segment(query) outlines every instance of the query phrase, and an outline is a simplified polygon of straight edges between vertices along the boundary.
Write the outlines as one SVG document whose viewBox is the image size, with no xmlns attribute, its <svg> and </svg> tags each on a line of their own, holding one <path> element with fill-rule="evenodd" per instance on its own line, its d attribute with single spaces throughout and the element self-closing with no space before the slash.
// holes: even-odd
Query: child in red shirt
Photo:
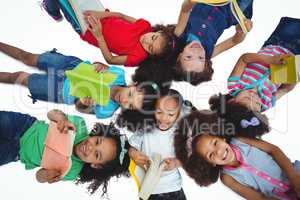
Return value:
<svg viewBox="0 0 300 200">
<path fill-rule="evenodd" d="M 43 6 L 50 16 L 59 21 L 62 17 L 60 10 L 63 12 L 66 18 L 72 25 L 75 30 L 79 33 L 81 38 L 94 46 L 99 47 L 107 63 L 128 66 L 135 66 L 139 64 L 150 55 L 161 57 L 168 55 L 171 53 L 175 43 L 173 35 L 173 31 L 162 25 L 157 25 L 151 28 L 151 24 L 147 21 L 143 19 L 138 19 L 116 12 L 104 11 L 106 12 L 88 11 L 85 14 L 86 20 L 90 26 L 88 30 L 84 33 L 83 33 L 77 29 L 73 19 L 66 10 L 66 2 L 62 3 L 63 0 L 43 0 Z"/>
</svg>

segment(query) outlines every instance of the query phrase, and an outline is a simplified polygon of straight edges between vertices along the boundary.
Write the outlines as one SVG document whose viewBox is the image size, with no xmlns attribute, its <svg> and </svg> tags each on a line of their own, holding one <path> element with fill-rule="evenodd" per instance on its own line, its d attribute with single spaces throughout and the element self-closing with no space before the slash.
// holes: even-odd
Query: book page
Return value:
<svg viewBox="0 0 300 200">
<path fill-rule="evenodd" d="M 84 17 L 83 13 L 88 10 L 100 11 L 104 11 L 105 10 L 103 6 L 99 0 L 68 0 L 73 8 L 79 22 L 83 33 L 87 30 L 87 25 L 84 19 Z"/>
<path fill-rule="evenodd" d="M 297 80 L 299 83 L 300 77 L 300 55 L 296 55 L 295 57 L 295 61 L 297 76 Z"/>
</svg>

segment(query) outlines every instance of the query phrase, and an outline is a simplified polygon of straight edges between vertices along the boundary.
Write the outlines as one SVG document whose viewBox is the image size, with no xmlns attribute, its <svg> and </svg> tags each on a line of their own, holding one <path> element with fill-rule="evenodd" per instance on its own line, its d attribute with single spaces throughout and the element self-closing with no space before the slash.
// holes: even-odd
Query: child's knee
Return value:
<svg viewBox="0 0 300 200">
<path fill-rule="evenodd" d="M 28 86 L 28 79 L 30 75 L 29 73 L 21 71 L 17 72 L 14 72 L 11 77 L 12 81 L 14 81 L 16 83 L 26 86 Z"/>
<path fill-rule="evenodd" d="M 23 51 L 23 53 L 22 51 L 19 55 L 19 59 L 25 64 L 31 66 L 36 66 L 37 64 L 38 54 L 35 54 Z"/>
</svg>

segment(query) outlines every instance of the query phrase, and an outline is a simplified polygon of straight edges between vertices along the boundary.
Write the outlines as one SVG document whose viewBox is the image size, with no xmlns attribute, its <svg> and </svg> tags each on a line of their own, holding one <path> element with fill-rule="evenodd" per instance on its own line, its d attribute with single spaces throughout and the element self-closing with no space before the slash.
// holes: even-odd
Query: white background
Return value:
<svg viewBox="0 0 300 200">
<path fill-rule="evenodd" d="M 56 47 L 61 53 L 77 56 L 85 60 L 96 61 L 104 61 L 100 51 L 96 48 L 82 41 L 65 20 L 57 24 L 46 12 L 41 10 L 36 0 L 1 0 L 0 7 L 0 41 L 14 45 L 30 52 L 41 53 Z M 214 59 L 215 74 L 212 82 L 193 87 L 185 83 L 174 83 L 174 88 L 178 89 L 185 97 L 193 102 L 198 109 L 208 109 L 207 99 L 213 94 L 220 92 L 226 92 L 226 80 L 240 54 L 247 52 L 257 52 L 263 43 L 274 29 L 282 16 L 300 17 L 299 9 L 300 2 L 295 0 L 254 0 L 254 15 L 253 19 L 254 27 L 243 43 Z M 83 186 L 76 186 L 71 182 L 63 182 L 50 185 L 37 183 L 34 176 L 35 170 L 25 171 L 22 163 L 12 163 L 0 167 L 0 181 L 1 199 L 36 200 L 72 199 L 76 200 L 87 199 L 99 199 L 99 194 L 92 196 L 88 194 Z M 299 87 L 296 87 L 289 95 L 277 102 L 276 108 L 268 111 L 273 131 L 263 138 L 281 147 L 292 160 L 300 159 L 299 144 L 299 120 L 298 116 L 299 108 Z M 137 18 L 149 19 L 152 24 L 159 23 L 176 23 L 182 0 L 154 0 L 150 1 L 142 0 L 102 0 L 103 5 L 111 10 L 119 11 Z M 41 119 L 46 119 L 47 111 L 54 108 L 59 108 L 69 113 L 79 114 L 71 107 L 49 103 L 39 102 L 33 105 L 27 96 L 30 92 L 25 88 L 0 84 L 0 110 L 5 110 L 29 113 Z M 206 199 L 215 200 L 220 198 L 233 200 L 240 198 L 229 190 L 219 183 L 207 188 L 200 188 L 182 172 L 184 178 L 183 185 L 187 199 Z M 133 180 L 120 178 L 117 183 L 114 179 L 109 186 L 109 196 L 111 200 L 130 200 L 137 199 L 137 191 Z M 19 71 L 36 72 L 36 71 L 0 53 L 0 70 L 11 72 Z M 233 28 L 224 33 L 220 41 L 234 34 Z M 92 116 L 86 116 L 89 127 L 97 120 Z M 129 82 L 133 68 L 127 68 Z"/>
</svg>

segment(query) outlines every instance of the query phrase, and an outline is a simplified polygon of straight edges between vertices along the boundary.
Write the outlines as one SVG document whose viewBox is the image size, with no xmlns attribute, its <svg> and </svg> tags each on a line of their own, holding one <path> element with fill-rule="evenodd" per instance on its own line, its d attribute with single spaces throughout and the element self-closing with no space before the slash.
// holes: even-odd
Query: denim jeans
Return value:
<svg viewBox="0 0 300 200">
<path fill-rule="evenodd" d="M 0 165 L 3 165 L 10 162 L 19 160 L 18 155 L 19 155 L 20 143 L 20 139 L 27 129 L 31 127 L 32 125 L 36 120 L 36 118 L 26 114 L 23 114 L 15 112 L 0 111 Z"/>
<path fill-rule="evenodd" d="M 183 190 L 181 188 L 181 190 L 173 192 L 158 194 L 154 194 L 150 196 L 149 200 L 186 200 L 186 197 Z"/>
<path fill-rule="evenodd" d="M 292 52 L 294 54 L 300 54 L 300 19 L 293 18 L 287 17 L 282 17 L 280 21 L 275 30 L 264 44 L 263 46 L 272 45 L 278 45 L 286 48 Z"/>
<path fill-rule="evenodd" d="M 77 66 L 82 60 L 76 57 L 72 56 L 67 56 L 57 52 L 55 48 L 54 50 L 50 51 L 44 53 L 39 55 L 38 60 L 37 67 L 41 70 L 45 71 L 47 74 L 33 74 L 29 76 L 28 83 L 28 88 L 31 94 L 32 101 L 40 100 L 59 103 L 63 103 L 63 88 L 65 77 L 65 71 L 70 70 Z"/>
</svg>

